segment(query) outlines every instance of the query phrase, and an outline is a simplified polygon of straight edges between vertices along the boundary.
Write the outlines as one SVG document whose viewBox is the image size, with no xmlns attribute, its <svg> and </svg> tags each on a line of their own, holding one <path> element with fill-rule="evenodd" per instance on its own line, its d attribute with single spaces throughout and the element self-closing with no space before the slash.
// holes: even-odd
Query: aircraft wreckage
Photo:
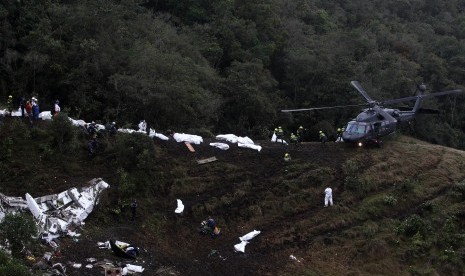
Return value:
<svg viewBox="0 0 465 276">
<path fill-rule="evenodd" d="M 88 185 L 80 188 L 71 188 L 58 194 L 50 195 L 34 198 L 27 192 L 24 198 L 6 196 L 0 193 L 0 221 L 2 221 L 6 213 L 14 213 L 24 211 L 28 209 L 32 214 L 38 227 L 39 235 L 43 238 L 49 240 L 59 236 L 80 236 L 75 231 L 76 228 L 84 224 L 84 221 L 98 203 L 101 192 L 109 187 L 109 184 L 104 181 L 100 178 L 95 178 L 88 182 Z"/>
</svg>

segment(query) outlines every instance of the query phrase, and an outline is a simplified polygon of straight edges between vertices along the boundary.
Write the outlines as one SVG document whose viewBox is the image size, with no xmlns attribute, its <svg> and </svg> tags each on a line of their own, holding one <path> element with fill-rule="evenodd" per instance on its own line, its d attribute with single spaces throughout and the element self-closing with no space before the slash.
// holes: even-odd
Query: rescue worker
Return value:
<svg viewBox="0 0 465 276">
<path fill-rule="evenodd" d="M 117 132 L 117 128 L 118 129 L 115 122 L 112 122 L 110 126 L 109 132 L 111 136 L 115 136 Z"/>
<path fill-rule="evenodd" d="M 284 157 L 284 161 L 287 162 L 291 161 L 291 157 L 289 153 L 285 153 Z"/>
<path fill-rule="evenodd" d="M 138 202 L 134 199 L 130 205 L 132 216 L 132 221 L 134 221 L 136 216 L 137 203 Z"/>
<path fill-rule="evenodd" d="M 60 106 L 59 105 L 59 100 L 56 100 L 54 107 L 54 116 L 58 116 L 57 115 L 61 110 Z"/>
<path fill-rule="evenodd" d="M 91 137 L 93 138 L 88 141 L 88 153 L 89 157 L 93 157 L 95 154 L 98 147 L 98 143 L 96 139 L 96 137 Z"/>
<path fill-rule="evenodd" d="M 7 106 L 9 113 L 10 116 L 12 116 L 13 106 L 13 99 L 12 95 L 9 95 L 7 102 Z"/>
<path fill-rule="evenodd" d="M 325 203 L 324 207 L 328 207 L 328 205 L 331 206 L 333 205 L 332 193 L 332 189 L 329 187 L 327 187 L 324 192 L 325 196 L 324 205 Z"/>
<path fill-rule="evenodd" d="M 147 132 L 146 131 L 147 125 L 145 121 L 146 120 L 141 120 L 139 124 L 138 123 L 139 131 Z"/>
<path fill-rule="evenodd" d="M 291 133 L 290 138 L 290 142 L 296 145 L 298 144 L 298 137 L 293 133 Z"/>
<path fill-rule="evenodd" d="M 32 97 L 32 111 L 34 120 L 39 120 L 39 116 L 40 110 L 38 102 L 38 99 L 34 97 Z"/>
<path fill-rule="evenodd" d="M 88 123 L 87 129 L 86 129 L 88 134 L 93 138 L 96 138 L 97 134 L 97 132 L 96 125 L 94 121 L 92 121 L 89 125 Z"/>
<path fill-rule="evenodd" d="M 126 254 L 130 255 L 135 258 L 136 257 L 139 255 L 139 249 L 138 247 L 133 245 L 130 245 L 124 249 L 125 253 L 128 253 Z"/>
<path fill-rule="evenodd" d="M 25 107 L 26 113 L 30 120 L 31 118 L 32 120 L 32 105 L 30 101 L 28 100 L 26 103 Z"/>
<path fill-rule="evenodd" d="M 216 222 L 213 218 L 209 216 L 207 222 L 206 221 L 206 226 L 208 227 L 212 237 L 218 236 L 220 233 L 220 229 L 217 227 Z"/>
<path fill-rule="evenodd" d="M 337 138 L 335 142 L 343 142 L 342 138 L 343 130 L 344 132 L 343 128 L 338 128 L 337 131 Z"/>
<path fill-rule="evenodd" d="M 24 117 L 25 113 L 25 107 L 26 101 L 24 96 L 23 95 L 20 99 L 21 116 L 22 117 Z"/>
<path fill-rule="evenodd" d="M 284 143 L 284 132 L 281 126 L 280 125 L 277 129 L 276 134 L 277 138 L 278 139 L 276 140 L 281 139 L 281 143 Z"/>
<path fill-rule="evenodd" d="M 324 146 L 327 140 L 327 137 L 324 132 L 320 130 L 319 133 L 319 137 L 320 141 Z"/>
<path fill-rule="evenodd" d="M 297 129 L 297 133 L 296 131 L 297 135 L 298 143 L 301 143 L 303 140 L 304 129 L 303 126 L 301 126 Z"/>
</svg>

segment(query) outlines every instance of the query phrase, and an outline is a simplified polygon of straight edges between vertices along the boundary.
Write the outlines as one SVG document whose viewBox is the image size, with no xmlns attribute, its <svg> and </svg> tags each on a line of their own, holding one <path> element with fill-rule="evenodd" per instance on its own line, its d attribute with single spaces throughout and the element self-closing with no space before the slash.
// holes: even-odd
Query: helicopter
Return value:
<svg viewBox="0 0 465 276">
<path fill-rule="evenodd" d="M 400 123 L 412 121 L 417 113 L 423 113 L 431 114 L 438 112 L 435 110 L 421 108 L 422 99 L 428 97 L 436 97 L 444 95 L 462 93 L 462 89 L 458 89 L 426 94 L 426 84 L 417 85 L 418 95 L 396 99 L 386 100 L 379 102 L 372 99 L 358 81 L 351 81 L 351 85 L 364 97 L 367 103 L 361 104 L 337 106 L 296 109 L 285 109 L 280 111 L 285 112 L 296 112 L 316 110 L 363 106 L 369 106 L 365 109 L 349 122 L 342 133 L 342 138 L 344 142 L 362 146 L 369 144 L 374 144 L 380 148 L 383 144 L 380 138 L 386 136 L 395 132 Z M 404 108 L 395 109 L 393 108 L 385 108 L 384 105 L 410 101 L 415 100 L 413 108 L 408 110 Z"/>
</svg>

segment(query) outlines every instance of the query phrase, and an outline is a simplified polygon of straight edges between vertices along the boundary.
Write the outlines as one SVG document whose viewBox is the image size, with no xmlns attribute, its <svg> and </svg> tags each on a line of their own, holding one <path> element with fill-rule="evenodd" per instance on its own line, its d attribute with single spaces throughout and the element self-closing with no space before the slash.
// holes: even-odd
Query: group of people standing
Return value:
<svg viewBox="0 0 465 276">
<path fill-rule="evenodd" d="M 296 130 L 295 134 L 293 131 L 290 135 L 289 138 L 290 143 L 295 145 L 299 144 L 304 141 L 304 136 L 307 131 L 303 126 L 301 126 Z M 287 144 L 284 138 L 285 137 L 284 132 L 281 126 L 280 126 L 274 129 L 274 136 L 276 136 L 276 140 L 274 140 L 273 136 L 273 141 L 280 143 Z M 345 128 L 338 128 L 337 130 L 335 143 L 336 142 L 343 142 L 343 140 L 342 135 L 345 130 Z M 324 145 L 328 140 L 328 136 L 321 129 L 318 134 L 320 142 Z"/>
<path fill-rule="evenodd" d="M 36 97 L 32 97 L 31 99 L 26 99 L 23 95 L 19 100 L 19 108 L 21 112 L 21 117 L 27 117 L 32 120 L 32 119 L 37 120 L 39 119 L 40 108 L 39 107 L 39 103 Z M 12 116 L 13 112 L 15 108 L 15 104 L 12 95 L 9 95 L 7 101 L 7 108 L 10 116 Z"/>
<path fill-rule="evenodd" d="M 39 120 L 40 108 L 38 99 L 34 96 L 28 99 L 24 96 L 21 96 L 16 103 L 20 103 L 19 104 L 19 109 L 21 113 L 21 117 L 27 117 L 32 123 L 32 120 Z M 12 95 L 8 95 L 7 104 L 8 115 L 12 116 L 14 111 L 18 106 L 16 105 Z M 51 112 L 54 117 L 62 110 L 57 99 Z"/>
</svg>

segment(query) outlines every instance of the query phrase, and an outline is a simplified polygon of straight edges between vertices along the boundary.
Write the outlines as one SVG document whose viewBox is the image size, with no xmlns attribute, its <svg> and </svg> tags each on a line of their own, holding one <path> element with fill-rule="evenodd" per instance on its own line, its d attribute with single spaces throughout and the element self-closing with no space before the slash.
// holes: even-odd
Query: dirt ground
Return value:
<svg viewBox="0 0 465 276">
<path fill-rule="evenodd" d="M 448 216 L 463 217 L 463 196 L 454 193 L 465 178 L 465 152 L 429 144 L 404 136 L 386 140 L 383 148 L 358 148 L 345 144 L 330 142 L 324 146 L 316 141 L 287 146 L 267 141 L 254 141 L 263 147 L 260 152 L 230 144 L 230 149 L 225 151 L 210 146 L 211 139 L 205 139 L 201 145 L 194 145 L 195 153 L 190 152 L 185 145 L 174 141 L 153 140 L 155 162 L 137 179 L 142 182 L 145 178 L 143 193 L 136 193 L 139 204 L 135 221 L 131 221 L 129 209 L 115 215 L 119 188 L 115 151 L 102 149 L 94 158 L 87 158 L 85 144 L 71 156 L 62 156 L 60 161 L 48 154 L 49 137 L 42 132 L 40 124 L 33 142 L 30 137 L 16 138 L 12 142 L 16 148 L 13 157 L 6 163 L 2 160 L 0 174 L 2 193 L 12 196 L 23 196 L 28 192 L 34 197 L 61 192 L 72 187 L 81 187 L 94 178 L 101 178 L 110 184 L 110 188 L 103 193 L 98 204 L 78 232 L 83 235 L 75 239 L 66 236 L 59 240 L 62 257 L 53 260 L 67 265 L 67 275 L 102 275 L 104 271 L 100 264 L 109 263 L 119 266 L 129 263 L 142 266 L 145 270 L 142 275 L 386 275 L 404 275 L 434 273 L 441 275 L 459 275 L 447 272 L 460 271 L 461 263 L 443 262 L 443 248 L 441 235 L 428 232 L 426 255 L 416 255 L 418 242 L 414 239 L 397 234 L 396 230 L 411 214 L 419 215 L 425 224 L 431 223 L 430 228 L 440 233 Z M 141 249 L 141 255 L 134 261 L 116 257 L 110 249 L 100 249 L 96 244 L 110 239 L 118 240 L 138 245 Z M 222 234 L 215 238 L 199 234 L 198 229 L 202 220 L 210 216 L 215 217 Z M 234 252 L 234 245 L 241 242 L 238 238 L 254 230 L 262 231 L 245 246 L 245 253 Z M 9 125 L 6 117 L 0 135 L 0 139 L 19 136 L 17 123 Z M 328 185 L 333 189 L 335 205 L 328 208 L 323 207 L 324 190 Z M 181 215 L 175 214 L 176 199 L 181 199 L 186 207 Z M 36 253 L 38 257 L 51 250 L 50 246 L 42 245 Z M 217 161 L 200 165 L 196 161 L 215 156 Z M 96 258 L 93 268 L 86 268 L 88 258 Z M 432 211 L 424 213 L 427 202 L 434 202 Z M 283 159 L 285 153 L 290 153 L 292 161 L 286 163 Z M 79 263 L 83 267 L 73 268 L 72 263 Z"/>
<path fill-rule="evenodd" d="M 190 153 L 183 143 L 155 140 L 155 145 L 160 153 L 160 162 L 165 162 L 168 169 L 173 160 L 186 167 L 190 178 L 211 178 L 210 171 L 206 167 L 216 166 L 220 163 L 232 165 L 252 182 L 252 188 L 247 192 L 247 197 L 235 203 L 240 206 L 230 206 L 229 210 L 214 210 L 211 215 L 221 223 L 222 235 L 215 238 L 198 234 L 197 229 L 202 219 L 192 212 L 191 207 L 204 203 L 206 199 L 235 193 L 237 185 L 218 171 L 214 181 L 221 181 L 198 194 L 183 195 L 182 199 L 186 208 L 182 215 L 177 215 L 173 212 L 175 207 L 174 198 L 170 201 L 173 207 L 166 210 L 147 210 L 147 206 L 140 205 L 138 216 L 135 222 L 129 221 L 129 214 L 122 220 L 109 220 L 105 226 L 91 214 L 81 232 L 82 236 L 75 240 L 66 237 L 61 240 L 62 258 L 56 260 L 64 263 L 75 262 L 84 264 L 81 269 L 69 268 L 68 275 L 98 275 L 104 270 L 96 267 L 90 269 L 84 268 L 87 258 L 93 257 L 100 261 L 105 260 L 123 263 L 127 262 L 143 266 L 145 270 L 143 275 L 279 275 L 289 262 L 294 261 L 289 257 L 294 249 L 298 249 L 300 236 L 286 237 L 283 243 L 283 233 L 287 233 L 297 221 L 312 216 L 315 211 L 323 209 L 323 185 L 321 189 L 320 202 L 308 202 L 305 210 L 288 217 L 280 215 L 264 216 L 259 219 L 248 220 L 241 217 L 240 209 L 246 209 L 260 201 L 270 189 L 270 185 L 280 184 L 273 180 L 287 173 L 286 167 L 293 162 L 314 163 L 320 166 L 334 168 L 336 181 L 341 174 L 341 165 L 356 149 L 343 144 L 329 143 L 325 146 L 318 143 L 306 143 L 288 146 L 264 141 L 257 142 L 264 148 L 259 152 L 251 149 L 241 148 L 234 144 L 225 151 L 209 146 L 210 140 L 194 146 L 196 153 Z M 140 257 L 134 262 L 115 257 L 110 250 L 98 248 L 96 243 L 114 239 L 136 244 L 142 248 Z M 245 253 L 235 252 L 233 246 L 241 241 L 238 238 L 254 230 L 262 231 L 246 247 Z M 152 211 L 158 213 L 165 222 L 155 236 L 151 236 L 150 226 L 147 222 Z M 217 161 L 199 166 L 195 161 L 216 156 Z M 289 164 L 282 160 L 286 152 L 291 154 L 292 160 Z M 335 181 L 333 189 L 337 192 L 340 188 Z M 166 200 L 155 196 L 154 200 Z M 99 212 L 98 206 L 93 212 Z M 281 242 L 271 242 L 277 239 Z M 68 180 L 72 183 L 77 181 Z"/>
</svg>

